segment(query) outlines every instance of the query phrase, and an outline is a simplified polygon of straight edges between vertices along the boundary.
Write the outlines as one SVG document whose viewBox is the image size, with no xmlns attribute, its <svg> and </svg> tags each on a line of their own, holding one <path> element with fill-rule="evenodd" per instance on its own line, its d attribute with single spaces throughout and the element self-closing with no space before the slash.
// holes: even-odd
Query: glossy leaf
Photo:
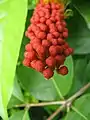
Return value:
<svg viewBox="0 0 90 120">
<path fill-rule="evenodd" d="M 85 73 L 87 64 L 88 64 L 87 56 L 81 56 L 83 57 L 77 56 L 76 56 L 72 59 L 74 59 L 74 74 L 73 81 L 71 89 L 69 93 L 70 97 L 72 95 L 79 90 L 82 86 L 88 82 L 86 78 L 87 77 Z M 85 79 L 84 80 L 84 78 L 85 78 Z"/>
<path fill-rule="evenodd" d="M 23 104 L 25 102 L 24 99 L 23 93 L 22 93 L 20 85 L 18 82 L 17 78 L 15 78 L 14 85 L 14 87 L 12 95 L 9 101 L 8 106 L 9 109 L 15 106 L 16 105 Z"/>
<path fill-rule="evenodd" d="M 85 72 L 84 81 L 86 81 L 86 79 L 89 83 L 90 79 L 90 59 L 86 67 Z"/>
<path fill-rule="evenodd" d="M 14 83 L 13 96 L 14 96 L 19 100 L 23 102 L 24 102 L 24 97 L 20 87 L 20 85 L 16 77 Z"/>
<path fill-rule="evenodd" d="M 80 120 L 89 120 L 90 118 L 90 108 L 89 110 L 90 106 L 90 94 L 87 94 L 81 97 L 75 101 L 74 106 L 75 111 L 72 111 L 67 114 L 64 120 L 75 120 L 73 119 Z"/>
<path fill-rule="evenodd" d="M 20 46 L 24 30 L 25 21 L 27 10 L 27 0 L 14 0 L 12 1 L 4 0 L 4 2 L 1 2 L 0 7 L 0 32 L 1 36 L 0 37 L 0 43 L 2 40 L 2 52 L 0 58 L 1 59 L 0 62 L 0 94 L 0 113 L 2 114 L 0 114 L 3 118 L 3 119 L 7 120 L 8 119 L 6 114 L 6 110 L 9 99 L 10 99 L 13 88 L 13 84 L 15 72 L 17 60 L 18 58 Z M 2 61 L 2 65 L 1 63 Z"/>
<path fill-rule="evenodd" d="M 30 118 L 27 110 L 22 110 L 20 111 L 15 113 L 8 119 L 11 120 L 30 120 Z"/>
<path fill-rule="evenodd" d="M 84 19 L 78 11 L 74 8 L 73 7 L 74 16 L 69 19 L 68 21 L 69 35 L 68 41 L 71 47 L 74 48 L 74 54 L 86 54 L 90 53 L 90 31 L 87 27 L 87 25 Z"/>
<path fill-rule="evenodd" d="M 59 75 L 56 74 L 54 77 L 55 80 L 46 80 L 44 79 L 43 75 L 34 70 L 30 68 L 27 68 L 21 65 L 22 66 L 18 66 L 17 71 L 17 75 L 18 79 L 21 83 L 23 87 L 26 91 L 28 91 L 35 97 L 40 100 L 47 100 L 45 101 L 52 100 L 56 100 L 58 98 L 60 99 L 61 98 L 60 93 L 61 91 L 62 93 L 62 95 L 66 95 L 69 91 L 71 87 L 72 83 L 73 75 L 73 64 L 72 57 L 68 57 L 66 61 L 66 64 L 69 69 L 69 74 L 67 76 L 63 77 Z M 53 84 L 53 81 L 54 81 L 55 84 Z"/>
<path fill-rule="evenodd" d="M 8 104 L 7 109 L 11 109 L 12 108 L 16 106 L 14 105 L 18 105 L 23 104 L 25 103 L 21 101 L 14 96 L 12 95 L 10 99 Z"/>
<path fill-rule="evenodd" d="M 73 0 L 74 5 L 81 15 L 85 20 L 87 24 L 88 28 L 90 28 L 90 0 Z"/>
</svg>

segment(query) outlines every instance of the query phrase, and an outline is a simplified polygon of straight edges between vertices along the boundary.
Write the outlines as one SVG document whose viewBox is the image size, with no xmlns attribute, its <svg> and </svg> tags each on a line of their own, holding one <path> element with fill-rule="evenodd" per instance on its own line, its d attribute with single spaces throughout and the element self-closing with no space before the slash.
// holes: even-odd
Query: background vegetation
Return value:
<svg viewBox="0 0 90 120">
<path fill-rule="evenodd" d="M 8 120 L 45 120 L 51 115 L 55 112 L 59 113 L 54 118 L 54 120 L 90 120 L 90 88 L 84 93 L 85 90 L 90 87 L 90 82 L 89 84 L 90 78 L 90 0 L 63 0 L 63 2 L 67 3 L 67 9 L 69 9 L 69 12 L 67 12 L 70 16 L 66 19 L 69 31 L 69 36 L 68 41 L 71 47 L 74 48 L 74 52 L 73 56 L 68 57 L 65 63 L 68 66 L 70 73 L 64 77 L 56 74 L 55 75 L 52 80 L 46 81 L 43 76 L 39 73 L 31 69 L 24 67 L 22 64 L 24 49 L 25 45 L 30 41 L 25 37 L 24 31 L 28 28 L 27 27 L 30 23 L 30 19 L 32 15 L 34 9 L 37 2 L 36 0 L 0 0 L 0 113 L 1 119 Z M 59 111 L 63 108 L 61 107 L 65 108 L 65 102 L 64 105 L 55 103 L 55 105 L 51 105 L 45 106 L 45 102 L 49 102 L 49 104 L 52 104 L 51 100 L 55 102 L 64 100 L 62 101 L 70 99 L 67 104 L 66 109 L 64 109 L 60 112 L 57 112 L 57 108 Z M 30 103 L 38 104 L 41 107 L 30 107 Z M 78 95 L 74 93 L 80 90 Z M 75 94 L 74 99 L 71 96 Z M 40 105 L 41 101 L 44 105 Z M 82 86 L 86 85 L 84 88 Z M 73 99 L 75 101 L 72 103 Z"/>
</svg>

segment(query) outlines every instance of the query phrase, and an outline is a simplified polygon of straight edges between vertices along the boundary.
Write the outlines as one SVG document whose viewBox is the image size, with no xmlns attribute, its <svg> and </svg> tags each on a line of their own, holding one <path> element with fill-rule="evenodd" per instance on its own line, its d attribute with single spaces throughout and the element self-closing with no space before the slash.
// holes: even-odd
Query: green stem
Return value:
<svg viewBox="0 0 90 120">
<path fill-rule="evenodd" d="M 30 108 L 26 107 L 25 110 L 24 116 L 23 116 L 22 120 L 26 120 L 26 117 L 28 113 L 29 109 Z"/>
<path fill-rule="evenodd" d="M 85 116 L 73 106 L 71 107 L 73 110 L 74 111 L 83 118 L 85 119 L 83 120 L 88 120 L 86 116 Z"/>
<path fill-rule="evenodd" d="M 63 101 L 64 99 L 64 98 L 62 94 L 55 81 L 53 77 L 52 79 L 53 83 L 59 96 Z"/>
</svg>

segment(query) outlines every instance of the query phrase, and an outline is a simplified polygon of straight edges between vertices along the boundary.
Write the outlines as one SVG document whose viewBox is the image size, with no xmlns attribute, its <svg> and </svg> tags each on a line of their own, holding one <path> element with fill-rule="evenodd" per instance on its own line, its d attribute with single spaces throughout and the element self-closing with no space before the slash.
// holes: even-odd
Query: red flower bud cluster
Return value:
<svg viewBox="0 0 90 120">
<path fill-rule="evenodd" d="M 24 56 L 25 58 L 23 62 L 24 65 L 32 68 L 40 72 L 44 75 L 44 77 L 48 79 L 52 77 L 54 74 L 54 70 L 56 69 L 59 74 L 65 75 L 69 72 L 68 71 L 67 67 L 63 66 L 65 60 L 67 56 L 71 55 L 73 51 L 73 49 L 69 47 L 68 43 L 64 40 L 68 37 L 68 30 L 66 27 L 66 23 L 64 19 L 64 8 L 62 8 L 62 4 L 55 3 L 41 4 L 41 3 L 37 5 L 36 9 L 35 9 L 32 17 L 30 21 L 31 21 L 31 23 L 26 32 L 26 36 L 31 40 L 30 43 L 27 44 L 25 48 L 26 52 L 25 50 Z"/>
</svg>

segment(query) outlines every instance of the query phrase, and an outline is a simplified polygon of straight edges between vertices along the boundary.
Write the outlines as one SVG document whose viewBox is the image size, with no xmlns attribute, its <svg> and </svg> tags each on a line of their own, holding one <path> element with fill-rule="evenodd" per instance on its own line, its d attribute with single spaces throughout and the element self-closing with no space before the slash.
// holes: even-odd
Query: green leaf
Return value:
<svg viewBox="0 0 90 120">
<path fill-rule="evenodd" d="M 86 79 L 83 79 L 87 76 L 85 74 L 87 63 L 88 65 L 87 56 L 81 56 L 83 57 L 77 56 L 75 56 L 74 59 L 74 75 L 73 82 L 69 95 L 71 96 L 72 95 L 79 90 L 82 86 L 88 82 Z"/>
<path fill-rule="evenodd" d="M 46 100 L 46 101 L 59 99 L 61 98 L 60 93 L 61 92 L 63 96 L 67 94 L 68 93 L 70 89 L 72 84 L 73 74 L 73 63 L 71 55 L 70 57 L 68 57 L 65 63 L 69 69 L 69 74 L 67 76 L 63 77 L 59 75 L 55 74 L 54 79 L 56 80 L 45 80 L 43 76 L 43 75 L 36 71 L 30 68 L 27 68 L 23 66 L 22 65 L 17 67 L 17 75 L 18 79 L 21 83 L 22 87 L 27 91 L 28 91 L 35 97 L 40 100 Z M 53 83 L 54 81 L 54 85 Z"/>
<path fill-rule="evenodd" d="M 23 102 L 18 99 L 14 96 L 12 95 L 9 101 L 8 106 L 7 108 L 10 109 L 14 107 L 15 107 L 15 105 L 25 104 Z"/>
<path fill-rule="evenodd" d="M 86 67 L 85 72 L 84 81 L 88 81 L 89 83 L 90 79 L 90 60 Z"/>
<path fill-rule="evenodd" d="M 89 29 L 90 27 L 90 0 L 73 0 L 74 5 L 79 12 L 85 20 L 88 26 Z"/>
<path fill-rule="evenodd" d="M 0 43 L 2 40 L 2 51 L 0 57 L 0 77 L 1 75 L 0 84 L 0 115 L 1 115 L 3 119 L 7 120 L 8 119 L 6 113 L 7 106 L 9 99 L 10 99 L 13 88 L 13 84 L 15 72 L 17 61 L 19 53 L 20 46 L 24 30 L 25 18 L 26 18 L 27 10 L 27 0 L 15 0 L 11 1 L 5 0 L 5 1 L 0 3 L 0 35 L 1 33 L 0 39 Z"/>
<path fill-rule="evenodd" d="M 74 111 L 69 112 L 66 116 L 64 120 L 75 120 L 73 119 L 78 120 L 90 120 L 90 94 L 87 94 L 81 97 L 75 101 L 74 105 L 73 109 L 74 107 Z"/>
<path fill-rule="evenodd" d="M 17 80 L 17 78 L 16 76 L 14 83 L 14 87 L 13 92 L 8 104 L 8 109 L 12 108 L 13 106 L 25 103 L 24 101 L 24 97 L 20 87 L 20 85 Z"/>
<path fill-rule="evenodd" d="M 87 27 L 87 25 L 84 19 L 78 11 L 74 8 L 73 7 L 74 16 L 68 20 L 68 22 L 69 36 L 68 41 L 71 47 L 74 48 L 74 54 L 86 54 L 90 53 L 90 31 Z"/>
<path fill-rule="evenodd" d="M 13 96 L 14 96 L 19 100 L 23 102 L 24 102 L 24 97 L 20 87 L 20 85 L 16 77 L 15 79 L 14 85 Z"/>
<path fill-rule="evenodd" d="M 17 112 L 12 115 L 9 119 L 10 120 L 30 120 L 30 118 L 27 110 L 24 110 Z"/>
<path fill-rule="evenodd" d="M 73 83 L 71 89 L 68 94 L 68 96 L 70 96 L 77 92 L 80 88 L 87 84 L 90 80 L 90 73 L 89 75 L 90 71 L 90 56 L 86 55 L 80 55 L 82 56 L 78 55 L 80 56 L 77 55 L 73 57 L 74 63 L 74 74 Z M 90 90 L 89 88 L 87 92 L 90 92 Z"/>
</svg>

